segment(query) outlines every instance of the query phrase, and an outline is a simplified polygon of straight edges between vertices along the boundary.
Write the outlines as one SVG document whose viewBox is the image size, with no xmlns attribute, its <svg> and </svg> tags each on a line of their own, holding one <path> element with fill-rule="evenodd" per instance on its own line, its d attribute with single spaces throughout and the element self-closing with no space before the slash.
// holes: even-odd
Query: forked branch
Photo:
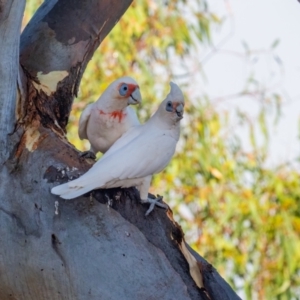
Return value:
<svg viewBox="0 0 300 300">
<path fill-rule="evenodd" d="M 75 0 L 48 0 L 42 4 L 22 34 L 21 38 L 20 59 L 23 67 L 32 84 L 29 86 L 31 97 L 26 105 L 33 104 L 44 126 L 55 128 L 58 131 L 65 131 L 73 100 L 77 93 L 81 78 L 88 62 L 97 48 L 129 6 L 133 0 L 93 0 L 89 1 Z"/>
</svg>

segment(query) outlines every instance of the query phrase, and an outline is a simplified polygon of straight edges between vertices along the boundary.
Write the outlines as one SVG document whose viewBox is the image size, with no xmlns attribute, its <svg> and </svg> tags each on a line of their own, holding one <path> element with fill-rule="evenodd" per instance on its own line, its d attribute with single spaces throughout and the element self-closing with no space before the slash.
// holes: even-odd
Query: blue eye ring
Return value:
<svg viewBox="0 0 300 300">
<path fill-rule="evenodd" d="M 173 110 L 172 102 L 170 101 L 168 101 L 166 105 L 166 109 L 168 112 L 172 112 Z"/>
<path fill-rule="evenodd" d="M 128 91 L 128 87 L 127 84 L 123 83 L 119 89 L 119 93 L 121 96 L 125 96 L 126 95 Z"/>
</svg>

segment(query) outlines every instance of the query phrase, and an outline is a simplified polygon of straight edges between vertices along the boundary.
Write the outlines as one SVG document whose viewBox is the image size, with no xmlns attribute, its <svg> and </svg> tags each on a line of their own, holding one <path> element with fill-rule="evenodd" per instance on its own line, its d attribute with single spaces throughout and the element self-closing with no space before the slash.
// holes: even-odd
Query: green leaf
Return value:
<svg viewBox="0 0 300 300">
<path fill-rule="evenodd" d="M 274 49 L 279 45 L 280 41 L 281 40 L 278 39 L 274 40 L 274 41 L 271 46 L 272 49 Z"/>
</svg>

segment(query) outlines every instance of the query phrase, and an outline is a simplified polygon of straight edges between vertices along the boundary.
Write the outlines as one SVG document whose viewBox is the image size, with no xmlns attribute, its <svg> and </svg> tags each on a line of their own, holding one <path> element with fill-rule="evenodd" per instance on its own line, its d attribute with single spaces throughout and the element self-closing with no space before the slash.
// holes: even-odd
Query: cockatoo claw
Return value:
<svg viewBox="0 0 300 300">
<path fill-rule="evenodd" d="M 91 151 L 85 151 L 79 154 L 80 158 L 81 157 L 94 159 L 94 160 L 96 159 L 96 155 Z"/>
<path fill-rule="evenodd" d="M 150 203 L 149 209 L 146 211 L 145 216 L 147 216 L 153 211 L 155 206 L 158 206 L 163 208 L 168 209 L 168 206 L 165 204 L 159 202 L 164 198 L 162 196 L 158 196 L 158 197 L 154 199 L 150 198 L 147 198 L 147 200 L 141 200 L 141 203 Z"/>
</svg>

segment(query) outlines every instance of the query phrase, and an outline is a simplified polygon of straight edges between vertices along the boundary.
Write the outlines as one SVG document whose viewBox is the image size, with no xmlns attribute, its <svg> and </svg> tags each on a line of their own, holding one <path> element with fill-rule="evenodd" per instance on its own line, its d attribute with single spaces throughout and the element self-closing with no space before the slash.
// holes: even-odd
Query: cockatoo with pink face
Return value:
<svg viewBox="0 0 300 300">
<path fill-rule="evenodd" d="M 100 151 L 100 152 L 105 153 L 112 145 L 123 134 L 130 128 L 140 124 L 135 112 L 129 105 L 141 103 L 141 95 L 139 87 L 136 81 L 130 77 L 122 77 L 110 84 L 96 102 L 88 105 L 82 113 L 79 122 L 79 129 L 78 131 L 80 139 L 88 139 L 91 145 L 90 151 L 85 152 L 81 155 L 83 156 L 95 158 L 95 154 Z"/>
<path fill-rule="evenodd" d="M 161 171 L 165 168 L 173 156 L 180 134 L 180 121 L 183 117 L 184 103 L 184 98 L 182 92 L 178 86 L 171 82 L 171 91 L 163 101 L 155 113 L 145 124 L 136 126 L 131 128 L 115 142 L 111 148 L 94 164 L 92 168 L 83 175 L 77 179 L 61 185 L 52 188 L 51 192 L 65 199 L 73 199 L 95 189 L 102 189 L 118 187 L 124 188 L 135 186 L 138 188 L 142 202 L 151 204 L 149 209 L 146 214 L 149 214 L 155 205 L 166 207 L 164 204 L 160 203 L 161 197 L 154 199 L 148 198 L 148 191 L 150 186 L 152 175 Z"/>
</svg>

